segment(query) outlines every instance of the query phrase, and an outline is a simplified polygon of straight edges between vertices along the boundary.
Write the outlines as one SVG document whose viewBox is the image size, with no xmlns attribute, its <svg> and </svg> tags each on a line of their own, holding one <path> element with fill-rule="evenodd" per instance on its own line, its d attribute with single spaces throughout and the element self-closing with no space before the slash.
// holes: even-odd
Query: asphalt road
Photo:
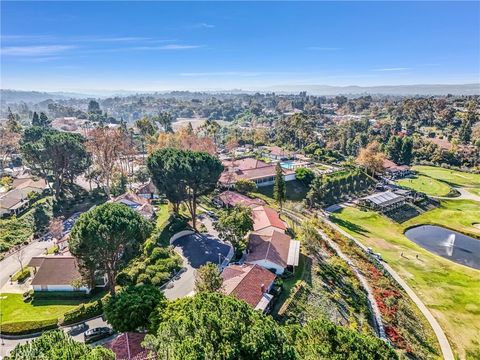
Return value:
<svg viewBox="0 0 480 360">
<path fill-rule="evenodd" d="M 229 253 L 231 248 L 229 245 L 222 242 L 217 238 L 208 234 L 197 234 L 197 233 L 179 238 L 173 243 L 175 251 L 181 255 L 184 260 L 183 266 L 187 269 L 181 274 L 179 278 L 173 281 L 164 291 L 165 296 L 169 299 L 175 299 L 186 296 L 193 295 L 195 284 L 195 273 L 198 268 L 208 262 L 218 264 L 222 263 Z"/>
<path fill-rule="evenodd" d="M 24 266 L 28 264 L 32 257 L 39 256 L 45 254 L 45 248 L 49 248 L 55 244 L 52 240 L 40 240 L 32 243 L 22 248 L 23 254 L 22 258 L 22 262 Z M 11 255 L 0 261 L 0 289 L 9 281 L 9 277 L 14 274 L 20 269 L 20 265 L 15 254 Z M 64 221 L 63 225 L 63 229 L 64 235 L 71 230 L 75 222 L 80 215 L 80 213 L 76 213 Z"/>
<path fill-rule="evenodd" d="M 0 261 L 0 289 L 9 281 L 9 277 L 17 272 L 20 268 L 20 264 L 16 258 L 15 254 L 13 254 Z M 54 245 L 53 241 L 37 241 L 30 244 L 26 246 L 22 249 L 23 253 L 23 265 L 26 266 L 32 257 L 41 255 L 45 253 L 45 248 L 48 248 Z"/>
<path fill-rule="evenodd" d="M 0 359 L 9 354 L 14 348 L 18 344 L 23 344 L 35 338 L 29 338 L 27 339 L 10 340 L 4 339 L 0 339 Z M 80 342 L 84 342 L 84 335 L 83 335 L 86 330 L 91 329 L 98 327 L 111 327 L 100 317 L 98 317 L 85 322 L 87 326 L 84 331 L 80 333 L 73 336 L 75 340 Z M 92 346 L 101 345 L 113 339 L 118 334 L 114 334 L 113 336 L 103 339 L 97 342 L 91 344 Z M 72 328 L 69 326 L 61 329 L 67 332 Z"/>
</svg>

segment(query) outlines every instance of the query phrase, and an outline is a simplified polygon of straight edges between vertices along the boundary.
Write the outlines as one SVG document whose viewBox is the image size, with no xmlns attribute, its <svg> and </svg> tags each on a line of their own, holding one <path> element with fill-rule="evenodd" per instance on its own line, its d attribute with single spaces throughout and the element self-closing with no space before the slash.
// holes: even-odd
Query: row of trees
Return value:
<svg viewBox="0 0 480 360">
<path fill-rule="evenodd" d="M 345 174 L 328 176 L 328 175 L 317 177 L 312 182 L 310 190 L 307 195 L 307 200 L 311 206 L 315 207 L 320 206 L 327 206 L 339 202 L 346 196 L 364 191 L 373 185 L 373 179 L 364 172 L 360 170 L 354 170 Z"/>
</svg>

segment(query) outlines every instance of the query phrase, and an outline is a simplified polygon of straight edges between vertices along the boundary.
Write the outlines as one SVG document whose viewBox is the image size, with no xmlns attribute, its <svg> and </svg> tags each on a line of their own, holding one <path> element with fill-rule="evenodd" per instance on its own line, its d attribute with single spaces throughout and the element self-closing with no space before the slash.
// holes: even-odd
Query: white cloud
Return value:
<svg viewBox="0 0 480 360">
<path fill-rule="evenodd" d="M 393 68 L 385 68 L 373 69 L 372 71 L 384 72 L 388 72 L 401 71 L 410 70 L 410 68 L 406 67 L 397 67 Z"/>
<path fill-rule="evenodd" d="M 204 47 L 204 45 L 198 45 L 178 44 L 167 44 L 169 45 L 155 46 L 140 46 L 132 48 L 130 49 L 135 50 L 182 50 L 195 49 Z M 125 49 L 128 50 L 128 48 Z"/>
<path fill-rule="evenodd" d="M 76 48 L 76 46 L 70 45 L 32 45 L 30 46 L 15 46 L 5 47 L 1 48 L 1 54 L 5 56 L 45 56 L 52 55 L 64 52 L 71 49 Z"/>
</svg>

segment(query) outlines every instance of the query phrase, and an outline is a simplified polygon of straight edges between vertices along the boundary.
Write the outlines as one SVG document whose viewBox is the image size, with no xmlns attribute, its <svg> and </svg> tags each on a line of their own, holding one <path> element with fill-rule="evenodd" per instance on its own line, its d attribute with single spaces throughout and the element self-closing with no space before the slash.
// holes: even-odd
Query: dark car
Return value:
<svg viewBox="0 0 480 360">
<path fill-rule="evenodd" d="M 112 329 L 107 327 L 99 327 L 86 331 L 84 334 L 84 339 L 85 343 L 89 343 L 97 341 L 110 336 L 114 333 Z"/>
</svg>

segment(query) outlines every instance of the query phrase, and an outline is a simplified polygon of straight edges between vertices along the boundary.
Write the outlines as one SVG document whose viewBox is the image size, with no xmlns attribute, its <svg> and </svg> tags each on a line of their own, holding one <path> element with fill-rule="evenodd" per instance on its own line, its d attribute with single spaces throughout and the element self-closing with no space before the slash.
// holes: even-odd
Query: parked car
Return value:
<svg viewBox="0 0 480 360">
<path fill-rule="evenodd" d="M 108 327 L 99 327 L 86 331 L 84 334 L 84 339 L 85 343 L 89 343 L 97 341 L 110 336 L 114 333 L 112 329 Z"/>
<path fill-rule="evenodd" d="M 86 331 L 89 328 L 87 324 L 86 323 L 82 323 L 71 327 L 68 331 L 68 334 L 72 336 L 74 336 Z"/>
</svg>

